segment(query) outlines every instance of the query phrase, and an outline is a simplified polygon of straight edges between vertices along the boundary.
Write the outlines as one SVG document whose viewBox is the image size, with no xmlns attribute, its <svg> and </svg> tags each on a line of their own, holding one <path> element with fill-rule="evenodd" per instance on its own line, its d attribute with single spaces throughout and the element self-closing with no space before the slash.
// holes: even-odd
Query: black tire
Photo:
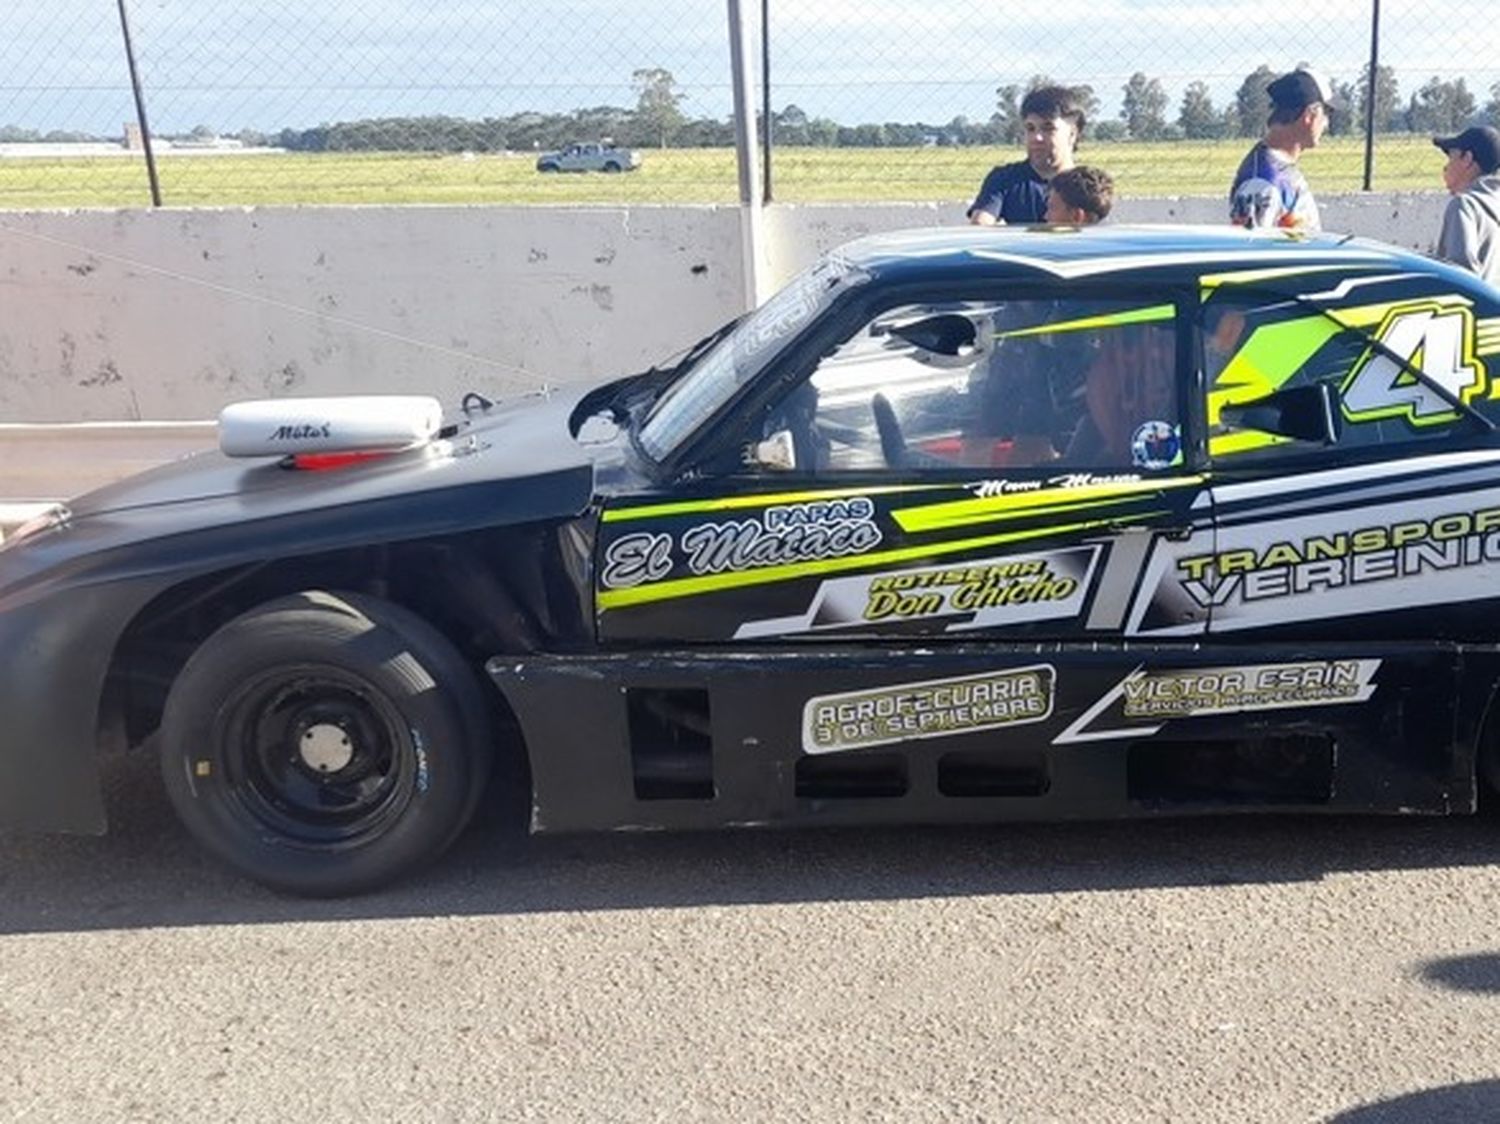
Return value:
<svg viewBox="0 0 1500 1124">
<path fill-rule="evenodd" d="M 281 599 L 249 611 L 215 631 L 190 658 L 168 695 L 161 729 L 161 765 L 168 795 L 186 828 L 203 846 L 243 874 L 274 889 L 299 895 L 331 896 L 371 890 L 439 856 L 470 819 L 487 779 L 491 760 L 486 707 L 475 674 L 451 644 L 425 621 L 400 606 L 358 594 L 307 593 Z"/>
<path fill-rule="evenodd" d="M 558 164 L 546 163 L 538 166 L 538 171 L 542 173 L 555 173 L 560 170 Z"/>
<path fill-rule="evenodd" d="M 618 173 L 622 170 L 622 166 L 618 162 L 611 161 L 604 164 L 603 170 L 607 173 Z"/>
</svg>

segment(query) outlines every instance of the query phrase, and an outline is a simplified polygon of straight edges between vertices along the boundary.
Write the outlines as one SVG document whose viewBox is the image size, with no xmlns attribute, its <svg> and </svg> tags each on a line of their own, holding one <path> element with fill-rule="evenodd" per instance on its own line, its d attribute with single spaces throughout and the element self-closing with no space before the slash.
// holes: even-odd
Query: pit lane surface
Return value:
<svg viewBox="0 0 1500 1124">
<path fill-rule="evenodd" d="M 110 805 L 117 833 L 102 839 L 0 837 L 0 1109 L 7 1120 L 665 1120 L 1470 1121 L 1500 1117 L 1500 820 L 1249 819 L 956 829 L 523 839 L 495 823 L 480 825 L 440 867 L 385 893 L 340 903 L 286 900 L 235 879 L 198 854 L 171 817 L 148 758 L 110 762 Z"/>
</svg>

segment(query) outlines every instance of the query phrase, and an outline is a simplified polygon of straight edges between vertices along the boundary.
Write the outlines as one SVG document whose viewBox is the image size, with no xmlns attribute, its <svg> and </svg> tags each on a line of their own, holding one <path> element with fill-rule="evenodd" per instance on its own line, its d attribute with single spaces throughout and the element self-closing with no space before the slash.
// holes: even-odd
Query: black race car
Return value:
<svg viewBox="0 0 1500 1124">
<path fill-rule="evenodd" d="M 370 888 L 441 852 L 486 794 L 528 793 L 534 831 L 1105 817 L 1254 810 L 1466 813 L 1500 776 L 1494 694 L 1500 671 L 1500 380 L 1500 295 L 1464 273 L 1374 242 L 1218 230 L 1102 228 L 909 232 L 851 243 L 673 364 L 582 391 L 496 405 L 474 394 L 445 418 L 429 400 L 292 400 L 231 406 L 222 420 L 223 450 L 158 469 L 64 505 L 0 549 L 0 823 L 15 827 L 102 831 L 97 755 L 110 745 L 157 745 L 170 799 L 195 837 L 245 874 L 286 891 L 324 895 Z"/>
</svg>

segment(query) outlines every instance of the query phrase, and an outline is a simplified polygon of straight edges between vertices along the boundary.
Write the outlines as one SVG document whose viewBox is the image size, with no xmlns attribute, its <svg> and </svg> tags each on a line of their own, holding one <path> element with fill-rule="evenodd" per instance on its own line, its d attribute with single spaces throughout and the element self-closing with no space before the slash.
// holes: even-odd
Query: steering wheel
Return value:
<svg viewBox="0 0 1500 1124">
<path fill-rule="evenodd" d="M 909 460 L 908 448 L 898 420 L 889 399 L 882 393 L 877 392 L 870 401 L 883 456 L 889 468 L 904 468 Z"/>
</svg>

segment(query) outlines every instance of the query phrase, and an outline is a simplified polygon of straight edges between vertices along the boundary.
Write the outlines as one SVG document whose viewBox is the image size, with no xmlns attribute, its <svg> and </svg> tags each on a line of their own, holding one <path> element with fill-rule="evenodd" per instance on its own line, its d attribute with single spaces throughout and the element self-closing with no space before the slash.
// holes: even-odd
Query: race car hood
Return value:
<svg viewBox="0 0 1500 1124">
<path fill-rule="evenodd" d="M 211 500 L 230 501 L 245 516 L 282 509 L 359 502 L 380 497 L 559 474 L 586 476 L 591 460 L 587 450 L 570 439 L 568 417 L 580 394 L 525 398 L 461 420 L 445 438 L 397 452 L 346 460 L 309 458 L 310 468 L 294 467 L 291 458 L 269 457 L 233 458 L 215 450 L 188 456 L 77 497 L 67 504 L 74 520 L 138 509 L 199 503 Z"/>
<path fill-rule="evenodd" d="M 142 565 L 140 555 L 120 554 L 121 548 L 150 543 L 147 553 L 178 553 L 167 544 L 182 543 L 181 555 L 211 565 L 255 557 L 293 542 L 308 552 L 541 520 L 570 518 L 587 510 L 595 490 L 594 458 L 600 451 L 573 440 L 569 416 L 587 388 L 575 392 L 537 396 L 490 408 L 445 429 L 442 439 L 393 454 L 319 471 L 286 467 L 279 459 L 233 459 L 215 451 L 189 456 L 70 500 L 62 530 L 41 533 L 0 550 L 0 607 L 27 586 L 33 592 L 83 565 Z"/>
</svg>

